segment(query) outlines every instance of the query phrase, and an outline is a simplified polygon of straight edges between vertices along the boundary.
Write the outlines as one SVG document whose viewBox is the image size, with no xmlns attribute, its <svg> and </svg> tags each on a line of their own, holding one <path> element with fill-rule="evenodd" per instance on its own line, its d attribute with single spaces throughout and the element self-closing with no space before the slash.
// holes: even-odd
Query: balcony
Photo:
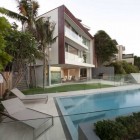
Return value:
<svg viewBox="0 0 140 140">
<path fill-rule="evenodd" d="M 68 64 L 77 66 L 88 67 L 96 67 L 94 65 L 89 63 L 89 62 L 84 63 L 84 62 L 83 58 L 80 58 L 79 56 L 66 52 L 65 53 L 65 63 Z"/>
<path fill-rule="evenodd" d="M 87 47 L 84 43 L 83 45 L 82 38 L 77 35 L 72 31 L 68 28 L 66 26 L 65 28 L 65 36 L 79 45 L 85 49 L 88 50 L 88 45 Z"/>
<path fill-rule="evenodd" d="M 66 62 L 74 63 L 73 62 L 79 63 L 83 63 L 84 62 L 83 58 L 80 58 L 79 56 L 66 52 L 65 51 L 65 56 Z"/>
</svg>

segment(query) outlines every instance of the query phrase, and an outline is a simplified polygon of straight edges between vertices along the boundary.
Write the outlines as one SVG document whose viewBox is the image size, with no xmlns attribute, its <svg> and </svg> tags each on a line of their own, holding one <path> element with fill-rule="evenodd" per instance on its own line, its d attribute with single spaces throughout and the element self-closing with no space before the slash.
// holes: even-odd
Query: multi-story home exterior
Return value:
<svg viewBox="0 0 140 140">
<path fill-rule="evenodd" d="M 95 62 L 94 55 L 94 47 L 93 36 L 87 31 L 89 30 L 87 26 L 83 25 L 80 20 L 75 17 L 64 5 L 61 6 L 56 8 L 38 17 L 42 17 L 46 18 L 50 17 L 50 21 L 55 23 L 54 37 L 57 37 L 56 42 L 54 42 L 51 46 L 49 62 L 51 66 L 51 73 L 55 73 L 56 71 L 60 74 L 59 78 L 60 77 L 62 81 L 73 80 L 78 80 L 81 78 L 91 78 L 92 76 L 92 68 L 95 67 L 94 62 Z M 51 79 L 55 78 L 53 74 Z M 40 73 L 42 71 L 38 70 L 39 74 Z M 38 77 L 42 78 L 39 76 L 38 76 Z"/>
<path fill-rule="evenodd" d="M 132 54 L 124 54 L 125 48 L 123 45 L 118 45 L 116 46 L 118 50 L 118 52 L 115 57 L 115 61 L 125 61 L 133 65 L 134 63 L 134 55 Z"/>
</svg>

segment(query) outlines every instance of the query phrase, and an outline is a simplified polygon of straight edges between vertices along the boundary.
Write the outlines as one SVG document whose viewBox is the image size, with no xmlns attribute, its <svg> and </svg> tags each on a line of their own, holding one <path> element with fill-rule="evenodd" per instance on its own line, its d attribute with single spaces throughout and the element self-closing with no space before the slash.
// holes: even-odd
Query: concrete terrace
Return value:
<svg viewBox="0 0 140 140">
<path fill-rule="evenodd" d="M 34 109 L 38 111 L 52 115 L 54 118 L 54 126 L 40 136 L 37 140 L 57 140 L 55 139 L 62 140 L 67 140 L 71 138 L 66 138 L 64 130 L 60 120 L 59 114 L 57 110 L 57 108 L 55 104 L 55 97 L 68 96 L 70 96 L 75 95 L 73 96 L 81 95 L 90 94 L 107 92 L 118 91 L 123 90 L 136 89 L 140 88 L 138 83 L 134 85 L 131 85 L 107 88 L 97 89 L 84 90 L 80 91 L 75 91 L 59 93 L 54 93 L 48 94 L 49 99 L 48 100 L 47 104 L 44 104 L 42 101 L 32 102 L 27 101 L 23 103 L 28 107 Z M 31 140 L 33 137 L 32 129 L 23 123 L 15 122 L 11 123 L 6 122 L 8 123 L 1 123 L 0 126 L 0 139 L 3 140 Z"/>
</svg>

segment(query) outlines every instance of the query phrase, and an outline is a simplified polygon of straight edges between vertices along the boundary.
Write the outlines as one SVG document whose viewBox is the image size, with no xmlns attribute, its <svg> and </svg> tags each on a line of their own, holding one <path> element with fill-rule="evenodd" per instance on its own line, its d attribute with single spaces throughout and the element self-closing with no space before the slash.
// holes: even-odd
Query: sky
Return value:
<svg viewBox="0 0 140 140">
<path fill-rule="evenodd" d="M 107 35 L 108 33 L 112 39 L 116 39 L 119 45 L 121 45 L 125 46 L 125 53 L 132 53 L 135 55 L 140 56 L 140 48 L 139 50 L 140 44 L 140 0 L 38 0 L 40 6 L 39 10 L 38 15 L 40 15 L 61 5 L 65 5 L 73 14 L 76 17 L 82 20 L 82 24 L 83 23 L 91 28 L 90 33 L 93 35 L 95 35 L 97 31 L 102 30 L 106 31 Z M 3 7 L 13 11 L 18 12 L 18 10 L 16 0 L 1 0 L 0 5 L 0 7 Z M 10 23 L 14 21 L 10 19 Z"/>
</svg>

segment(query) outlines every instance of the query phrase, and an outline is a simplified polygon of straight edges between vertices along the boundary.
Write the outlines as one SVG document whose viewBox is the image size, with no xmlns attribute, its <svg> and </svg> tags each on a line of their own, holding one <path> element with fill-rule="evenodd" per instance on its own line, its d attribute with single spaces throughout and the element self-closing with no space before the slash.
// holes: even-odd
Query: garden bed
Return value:
<svg viewBox="0 0 140 140">
<path fill-rule="evenodd" d="M 128 116 L 124 116 L 118 117 L 114 120 L 108 120 L 98 121 L 98 122 L 94 124 L 95 128 L 95 130 L 94 130 L 101 140 L 131 140 L 140 139 L 140 112 L 138 113 L 133 113 L 132 115 Z"/>
</svg>

